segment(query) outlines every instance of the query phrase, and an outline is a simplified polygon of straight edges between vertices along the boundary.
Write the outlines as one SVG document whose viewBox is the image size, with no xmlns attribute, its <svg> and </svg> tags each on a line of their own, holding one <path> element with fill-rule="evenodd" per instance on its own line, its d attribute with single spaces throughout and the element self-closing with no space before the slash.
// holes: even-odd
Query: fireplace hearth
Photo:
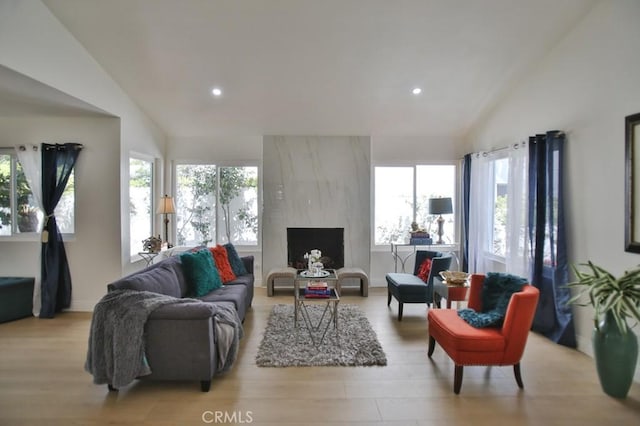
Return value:
<svg viewBox="0 0 640 426">
<path fill-rule="evenodd" d="M 304 254 L 309 252 L 313 249 L 319 249 L 322 253 L 321 261 L 326 269 L 337 269 L 344 266 L 344 228 L 287 228 L 287 255 L 288 265 L 297 269 L 307 269 L 307 261 L 304 257 Z"/>
</svg>

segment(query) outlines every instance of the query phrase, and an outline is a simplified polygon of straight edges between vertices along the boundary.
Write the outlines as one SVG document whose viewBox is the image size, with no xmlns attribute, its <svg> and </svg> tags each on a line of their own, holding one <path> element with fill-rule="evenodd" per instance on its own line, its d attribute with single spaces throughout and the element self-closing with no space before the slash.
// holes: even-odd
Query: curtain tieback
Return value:
<svg viewBox="0 0 640 426">
<path fill-rule="evenodd" d="M 52 214 L 48 215 L 45 216 L 43 226 L 43 230 L 41 236 L 41 242 L 43 243 L 47 243 L 49 238 L 49 233 L 47 229 L 46 229 L 49 219 L 54 216 L 53 212 Z"/>
</svg>

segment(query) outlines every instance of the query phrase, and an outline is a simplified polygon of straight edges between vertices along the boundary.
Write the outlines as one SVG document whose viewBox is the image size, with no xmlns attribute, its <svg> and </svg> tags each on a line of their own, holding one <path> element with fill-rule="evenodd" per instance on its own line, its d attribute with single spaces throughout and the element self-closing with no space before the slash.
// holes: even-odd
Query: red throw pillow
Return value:
<svg viewBox="0 0 640 426">
<path fill-rule="evenodd" d="M 430 272 L 432 264 L 432 259 L 428 258 L 424 260 L 420 266 L 419 271 L 417 276 L 424 281 L 427 282 Z"/>
<path fill-rule="evenodd" d="M 221 245 L 217 245 L 216 247 L 209 248 L 212 254 L 215 261 L 216 266 L 220 274 L 221 279 L 224 285 L 225 284 L 236 279 L 236 276 L 233 271 L 228 258 L 227 250 Z"/>
</svg>

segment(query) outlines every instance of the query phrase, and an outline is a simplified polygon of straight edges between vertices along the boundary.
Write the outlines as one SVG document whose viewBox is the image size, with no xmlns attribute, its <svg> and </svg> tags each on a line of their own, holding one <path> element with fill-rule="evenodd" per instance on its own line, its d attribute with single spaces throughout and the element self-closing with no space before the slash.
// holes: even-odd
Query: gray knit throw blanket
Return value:
<svg viewBox="0 0 640 426">
<path fill-rule="evenodd" d="M 148 316 L 156 309 L 166 304 L 187 303 L 203 303 L 199 300 L 184 298 L 177 298 L 152 292 L 127 290 L 116 290 L 106 294 L 98 303 L 94 309 L 89 338 L 85 370 L 93 375 L 94 384 L 110 384 L 117 388 L 128 385 L 137 377 L 151 374 L 151 370 L 146 362 L 144 348 L 144 329 Z M 212 315 L 215 310 L 212 306 Z"/>
</svg>

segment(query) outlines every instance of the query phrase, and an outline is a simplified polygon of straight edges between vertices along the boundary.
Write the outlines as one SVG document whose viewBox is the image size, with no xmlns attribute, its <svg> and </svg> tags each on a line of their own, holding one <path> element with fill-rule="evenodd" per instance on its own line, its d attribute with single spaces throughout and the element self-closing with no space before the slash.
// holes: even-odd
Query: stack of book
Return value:
<svg viewBox="0 0 640 426">
<path fill-rule="evenodd" d="M 331 290 L 328 286 L 327 282 L 317 281 L 308 282 L 304 293 L 305 297 L 310 298 L 330 298 L 331 294 Z"/>
<path fill-rule="evenodd" d="M 410 244 L 413 245 L 430 245 L 432 244 L 432 240 L 427 232 L 421 231 L 417 231 L 415 232 L 411 232 L 410 235 Z"/>
</svg>

